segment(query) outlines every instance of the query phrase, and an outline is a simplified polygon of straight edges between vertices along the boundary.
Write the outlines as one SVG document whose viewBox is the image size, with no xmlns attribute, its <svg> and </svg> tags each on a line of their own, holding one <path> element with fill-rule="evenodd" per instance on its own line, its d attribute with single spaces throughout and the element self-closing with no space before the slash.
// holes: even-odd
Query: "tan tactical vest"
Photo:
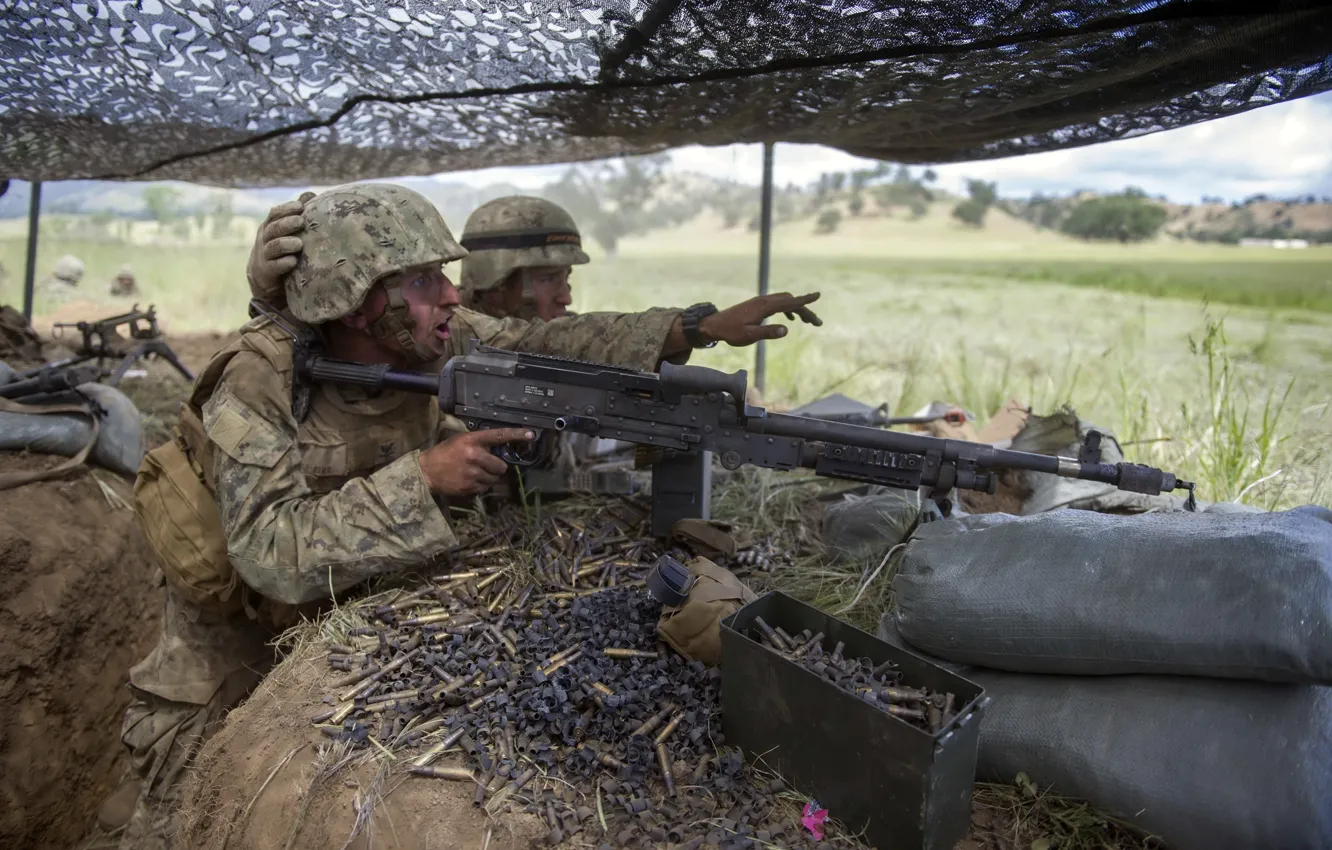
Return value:
<svg viewBox="0 0 1332 850">
<path fill-rule="evenodd" d="M 254 617 L 257 596 L 242 583 L 227 557 L 226 539 L 212 489 L 213 447 L 203 432 L 202 413 L 233 357 L 242 350 L 258 354 L 282 377 L 289 393 L 293 375 L 293 342 L 286 332 L 263 317 L 243 326 L 240 338 L 214 355 L 196 381 L 188 401 L 183 404 L 173 440 L 147 454 L 135 484 L 136 505 L 145 534 L 170 585 L 184 597 L 197 604 L 235 612 L 243 609 Z M 298 426 L 297 442 L 308 487 L 317 494 L 335 490 L 353 478 L 364 477 L 410 451 L 434 445 L 439 424 L 439 410 L 433 397 L 394 392 L 371 397 L 329 385 L 314 387 L 308 412 Z M 299 327 L 297 322 L 284 316 L 289 325 Z"/>
</svg>

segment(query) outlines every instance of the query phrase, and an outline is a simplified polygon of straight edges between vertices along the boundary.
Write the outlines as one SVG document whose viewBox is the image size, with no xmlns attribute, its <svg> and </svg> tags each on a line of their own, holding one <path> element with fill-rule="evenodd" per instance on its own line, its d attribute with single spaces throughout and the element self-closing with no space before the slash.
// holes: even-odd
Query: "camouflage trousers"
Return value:
<svg viewBox="0 0 1332 850">
<path fill-rule="evenodd" d="M 120 844 L 121 850 L 163 850 L 182 845 L 175 841 L 182 783 L 199 749 L 229 711 L 254 689 L 274 662 L 273 649 L 267 645 L 275 631 L 242 614 L 230 617 L 193 605 L 166 586 L 165 608 L 158 643 L 151 653 L 130 671 L 131 703 L 125 712 L 121 740 L 129 751 L 131 774 L 140 781 L 140 793 Z"/>
</svg>

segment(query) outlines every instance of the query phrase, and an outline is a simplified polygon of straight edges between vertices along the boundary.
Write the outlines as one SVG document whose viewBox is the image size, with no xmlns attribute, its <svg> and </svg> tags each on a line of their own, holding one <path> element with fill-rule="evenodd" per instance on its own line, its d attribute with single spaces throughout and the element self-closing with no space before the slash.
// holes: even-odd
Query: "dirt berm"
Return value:
<svg viewBox="0 0 1332 850">
<path fill-rule="evenodd" d="M 132 486 L 110 472 L 84 469 L 62 479 L 31 484 L 0 492 L 0 716 L 0 848 L 66 848 L 74 846 L 94 822 L 98 806 L 119 781 L 125 764 L 118 733 L 127 699 L 128 671 L 150 648 L 162 599 L 152 583 L 155 570 L 132 509 Z M 0 472 L 48 468 L 65 458 L 0 453 Z"/>
<path fill-rule="evenodd" d="M 176 846 L 213 850 L 249 848 L 392 850 L 478 850 L 514 850 L 536 846 L 548 830 L 536 817 L 520 813 L 487 823 L 483 812 L 473 804 L 474 784 L 414 776 L 397 763 L 381 776 L 377 763 L 345 764 L 346 749 L 314 730 L 310 718 L 326 707 L 320 700 L 329 687 L 322 651 L 312 641 L 304 656 L 294 655 L 273 671 L 245 703 L 230 713 L 221 729 L 204 746 L 184 788 L 181 833 Z M 435 763 L 438 767 L 455 765 L 445 756 Z M 487 826 L 493 831 L 487 845 Z"/>
</svg>

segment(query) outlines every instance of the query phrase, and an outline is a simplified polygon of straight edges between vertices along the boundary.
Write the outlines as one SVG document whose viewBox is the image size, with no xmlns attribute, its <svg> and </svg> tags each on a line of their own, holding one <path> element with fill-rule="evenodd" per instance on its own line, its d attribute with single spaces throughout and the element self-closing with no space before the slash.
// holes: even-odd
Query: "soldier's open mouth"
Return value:
<svg viewBox="0 0 1332 850">
<path fill-rule="evenodd" d="M 438 338 L 445 340 L 449 339 L 451 335 L 449 326 L 451 319 L 437 324 L 435 328 L 435 333 Z"/>
</svg>

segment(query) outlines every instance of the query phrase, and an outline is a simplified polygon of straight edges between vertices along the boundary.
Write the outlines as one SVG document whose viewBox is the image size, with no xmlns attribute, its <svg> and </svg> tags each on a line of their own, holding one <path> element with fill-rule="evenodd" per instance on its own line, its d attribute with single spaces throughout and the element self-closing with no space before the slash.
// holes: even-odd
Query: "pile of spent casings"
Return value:
<svg viewBox="0 0 1332 850">
<path fill-rule="evenodd" d="M 806 629 L 795 635 L 788 634 L 780 626 L 772 627 L 761 617 L 754 617 L 751 637 L 786 658 L 801 665 L 814 674 L 887 713 L 902 719 L 932 734 L 936 733 L 956 715 L 955 694 L 937 692 L 930 689 L 905 686 L 894 662 L 888 661 L 876 666 L 869 658 L 848 658 L 843 656 L 844 643 L 839 641 L 830 652 L 826 647 L 824 634 Z"/>
<path fill-rule="evenodd" d="M 515 809 L 544 818 L 552 846 L 568 840 L 581 846 L 783 847 L 860 846 L 827 822 L 828 836 L 820 842 L 800 824 L 800 803 L 784 784 L 747 766 L 738 750 L 724 748 L 720 720 L 720 670 L 686 659 L 658 639 L 655 628 L 662 608 L 642 586 L 658 555 L 689 556 L 637 535 L 640 526 L 612 509 L 586 523 L 550 518 L 534 531 L 520 513 L 489 517 L 489 533 L 467 548 L 459 547 L 459 569 L 365 610 L 373 625 L 352 628 L 344 642 L 329 646 L 328 664 L 343 675 L 315 723 L 330 738 L 407 754 L 398 761 L 423 781 L 452 780 L 474 785 L 474 802 L 492 817 Z"/>
</svg>

